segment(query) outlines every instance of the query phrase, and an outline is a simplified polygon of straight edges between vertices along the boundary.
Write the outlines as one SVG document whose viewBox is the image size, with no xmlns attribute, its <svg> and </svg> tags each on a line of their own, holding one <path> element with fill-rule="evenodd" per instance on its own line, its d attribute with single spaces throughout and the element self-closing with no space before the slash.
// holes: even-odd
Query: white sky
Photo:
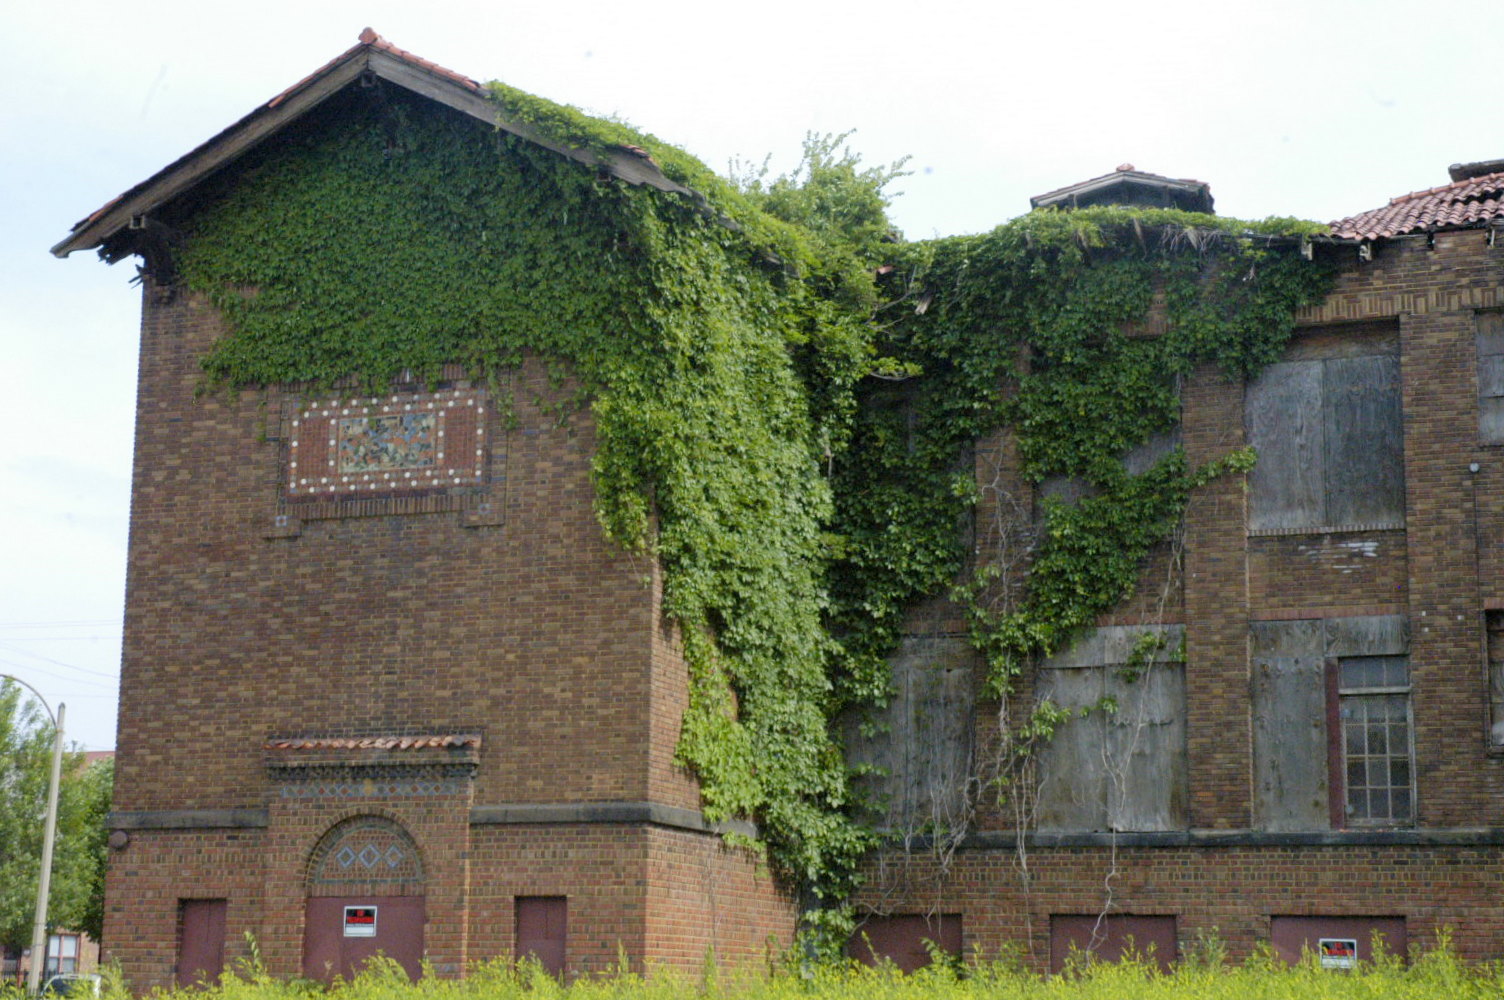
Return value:
<svg viewBox="0 0 1504 1000">
<path fill-rule="evenodd" d="M 985 230 L 1028 209 L 1028 197 L 1132 163 L 1142 170 L 1210 182 L 1220 214 L 1249 218 L 1287 214 L 1326 221 L 1378 206 L 1394 195 L 1447 182 L 1448 163 L 1504 157 L 1504 136 L 1490 136 L 1504 3 L 1325 0 L 1178 0 L 1133 6 L 1119 3 L 781 0 L 751 4 L 578 0 L 538 3 L 305 0 L 116 2 L 7 0 L 0 4 L 0 188 L 6 236 L 0 243 L 0 342 L 12 379 L 0 402 L 0 586 L 0 671 L 17 674 L 68 705 L 68 735 L 92 750 L 112 748 L 124 578 L 138 307 L 130 263 L 107 267 L 86 253 L 61 262 L 46 253 L 76 221 L 349 47 L 367 24 L 397 45 L 478 80 L 495 79 L 593 112 L 618 115 L 724 170 L 730 157 L 792 168 L 804 133 L 857 129 L 850 143 L 871 164 L 912 156 L 893 215 L 910 239 Z"/>
</svg>

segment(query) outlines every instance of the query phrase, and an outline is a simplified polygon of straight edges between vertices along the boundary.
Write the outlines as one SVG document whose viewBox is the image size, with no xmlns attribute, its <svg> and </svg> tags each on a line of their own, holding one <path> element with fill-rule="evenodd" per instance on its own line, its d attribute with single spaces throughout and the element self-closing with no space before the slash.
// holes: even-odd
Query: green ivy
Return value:
<svg viewBox="0 0 1504 1000">
<path fill-rule="evenodd" d="M 990 690 L 1004 695 L 1028 665 L 1062 648 L 1098 617 L 1131 596 L 1147 554 L 1177 526 L 1191 492 L 1217 475 L 1250 469 L 1255 456 L 1243 449 L 1192 470 L 1179 447 L 1139 476 L 1125 471 L 1124 453 L 1178 424 L 1181 382 L 1200 364 L 1211 361 L 1238 380 L 1276 358 L 1293 328 L 1296 309 L 1319 300 L 1331 283 L 1330 266 L 1304 259 L 1298 245 L 1318 227 L 1286 219 L 1251 223 L 1177 211 L 1115 208 L 1033 212 L 987 233 L 903 247 L 890 292 L 896 314 L 877 349 L 915 362 L 926 373 L 911 386 L 868 388 L 863 395 L 853 446 L 837 469 L 837 528 L 847 554 L 835 578 L 833 620 L 844 643 L 844 671 L 837 680 L 849 703 L 881 701 L 889 682 L 884 658 L 897 641 L 905 608 L 918 598 L 952 589 L 972 616 L 972 641 L 986 656 Z M 1084 497 L 1075 504 L 1047 501 L 1019 601 L 995 611 L 987 598 L 1000 583 L 992 552 L 963 552 L 961 524 L 977 493 L 968 448 L 1002 429 L 1016 440 L 1025 480 L 1070 477 L 1084 485 Z M 1156 313 L 1165 329 L 1150 336 L 1143 326 Z"/>
<path fill-rule="evenodd" d="M 901 166 L 864 171 L 837 138 L 809 140 L 804 164 L 790 178 L 721 180 L 685 153 L 615 122 L 603 122 L 497 84 L 489 89 L 502 117 L 604 159 L 634 146 L 695 195 L 637 187 L 500 130 L 380 87 L 353 91 L 261 148 L 171 221 L 184 232 L 177 259 L 183 279 L 222 310 L 232 330 L 203 360 L 210 382 L 232 387 L 279 383 L 387 385 L 403 373 L 433 381 L 450 362 L 495 379 L 531 353 L 570 370 L 590 403 L 599 436 L 594 465 L 597 514 L 610 539 L 661 561 L 665 612 L 679 625 L 692 684 L 677 756 L 698 775 L 707 817 L 755 816 L 776 868 L 828 901 L 843 897 L 875 835 L 852 820 L 845 766 L 831 720 L 847 706 L 882 703 L 890 685 L 886 663 L 909 603 L 953 586 L 967 563 L 959 529 L 978 492 L 966 448 L 1002 427 L 1013 429 L 1030 479 L 1067 474 L 1087 481 L 1092 495 L 1075 506 L 1052 505 L 1023 605 L 995 616 L 981 599 L 986 576 L 966 594 L 998 687 L 1128 594 L 1143 556 L 1179 519 L 1189 493 L 1216 473 L 1247 468 L 1246 454 L 1192 470 L 1178 452 L 1140 477 L 1122 471 L 1121 452 L 1176 422 L 1179 379 L 1206 358 L 1239 375 L 1277 356 L 1297 307 L 1320 296 L 1326 273 L 1293 252 L 1299 225 L 1271 221 L 1258 238 L 1245 223 L 1165 211 L 1036 212 L 985 235 L 902 245 L 887 227 L 882 190 Z M 1159 301 L 1169 322 L 1163 336 L 1128 335 Z"/>
<path fill-rule="evenodd" d="M 665 611 L 680 627 L 692 682 L 678 754 L 699 775 L 707 817 L 755 816 L 778 869 L 828 892 L 844 888 L 869 840 L 847 817 L 845 762 L 828 726 L 830 640 L 823 626 L 825 527 L 831 515 L 827 452 L 844 434 L 851 390 L 869 356 L 864 312 L 875 299 L 872 271 L 852 254 L 821 254 L 821 240 L 761 210 L 679 152 L 632 133 L 674 177 L 714 192 L 714 212 L 697 199 L 638 187 L 456 114 L 392 95 L 383 100 L 357 98 L 260 152 L 214 195 L 183 214 L 179 265 L 185 281 L 225 312 L 232 330 L 203 360 L 211 382 L 231 386 L 294 382 L 326 386 L 350 378 L 378 387 L 406 372 L 430 381 L 456 361 L 480 378 L 499 376 L 530 353 L 567 365 L 589 394 L 599 441 L 594 465 L 597 511 L 609 537 L 627 548 L 652 551 L 663 567 Z M 503 113 L 593 149 L 626 140 L 623 128 L 497 89 Z"/>
</svg>

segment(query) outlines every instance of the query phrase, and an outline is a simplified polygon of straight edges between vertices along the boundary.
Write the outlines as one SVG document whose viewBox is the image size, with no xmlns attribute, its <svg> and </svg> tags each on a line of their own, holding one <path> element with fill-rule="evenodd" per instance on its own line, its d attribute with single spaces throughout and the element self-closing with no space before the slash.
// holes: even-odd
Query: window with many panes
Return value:
<svg viewBox="0 0 1504 1000">
<path fill-rule="evenodd" d="M 1337 661 L 1343 787 L 1346 822 L 1355 825 L 1403 825 L 1412 822 L 1414 801 L 1412 731 L 1408 659 L 1404 656 L 1345 657 Z"/>
</svg>

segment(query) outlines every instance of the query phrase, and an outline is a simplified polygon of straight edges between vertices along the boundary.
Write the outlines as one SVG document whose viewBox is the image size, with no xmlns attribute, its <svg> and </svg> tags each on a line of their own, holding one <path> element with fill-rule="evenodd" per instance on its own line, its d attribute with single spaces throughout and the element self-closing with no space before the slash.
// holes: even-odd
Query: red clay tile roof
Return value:
<svg viewBox="0 0 1504 1000">
<path fill-rule="evenodd" d="M 477 734 L 450 734 L 446 735 L 425 735 L 358 737 L 351 738 L 321 737 L 298 739 L 270 739 L 265 745 L 266 750 L 354 750 L 365 749 L 388 750 L 401 750 L 458 747 L 475 747 L 480 745 L 481 737 Z"/>
<path fill-rule="evenodd" d="M 1387 206 L 1330 223 L 1333 236 L 1351 239 L 1376 239 L 1412 233 L 1476 226 L 1504 217 L 1504 172 L 1495 172 L 1392 198 Z"/>
</svg>

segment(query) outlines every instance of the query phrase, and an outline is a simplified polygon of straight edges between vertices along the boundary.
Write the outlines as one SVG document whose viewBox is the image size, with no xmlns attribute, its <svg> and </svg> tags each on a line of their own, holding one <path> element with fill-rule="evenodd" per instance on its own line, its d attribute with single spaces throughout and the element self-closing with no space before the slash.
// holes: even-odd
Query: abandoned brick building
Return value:
<svg viewBox="0 0 1504 1000">
<path fill-rule="evenodd" d="M 548 968 L 580 974 L 614 963 L 755 959 L 793 939 L 799 899 L 748 852 L 732 849 L 701 809 L 700 788 L 674 757 L 690 692 L 681 641 L 663 619 L 660 568 L 607 542 L 592 506 L 593 416 L 560 416 L 574 389 L 535 358 L 522 362 L 504 391 L 452 364 L 436 384 L 412 382 L 378 394 L 272 385 L 242 392 L 203 392 L 200 360 L 229 327 L 219 308 L 172 283 L 173 228 L 200 204 L 231 189 L 246 158 L 337 126 L 345 103 L 377 90 L 490 136 L 498 115 L 479 85 L 365 33 L 357 46 L 80 223 L 54 250 L 146 258 L 125 643 L 105 943 L 136 987 L 189 981 L 222 968 L 251 931 L 273 973 L 346 971 L 376 950 L 453 975 L 475 960 L 532 951 Z M 1037 963 L 1059 965 L 1072 944 L 1115 955 L 1129 935 L 1169 961 L 1199 935 L 1218 933 L 1241 955 L 1260 942 L 1366 955 L 1375 930 L 1399 949 L 1448 925 L 1466 956 L 1496 958 L 1504 944 L 1504 822 L 1504 463 L 1504 249 L 1493 245 L 1504 162 L 1453 168 L 1453 182 L 1338 223 L 1309 250 L 1337 263 L 1334 291 L 1304 312 L 1285 357 L 1244 386 L 1207 367 L 1185 382 L 1177 439 L 1194 462 L 1249 443 L 1260 455 L 1253 473 L 1218 478 L 1194 494 L 1173 554 L 1158 559 L 1158 604 L 1148 626 L 1140 600 L 1043 665 L 1033 685 L 1061 706 L 1120 705 L 1067 722 L 1043 752 L 1027 831 L 1004 811 L 979 810 L 959 844 L 876 856 L 857 900 L 872 947 L 912 966 L 926 938 L 968 953 L 1022 943 Z M 885 768 L 890 801 L 911 815 L 946 803 L 974 770 L 994 724 L 959 610 L 938 599 L 915 611 L 896 655 L 889 732 L 852 748 Z M 1125 169 L 1035 200 L 1063 208 L 1109 201 L 1210 211 L 1207 186 Z M 624 183 L 689 195 L 637 149 L 578 149 L 514 120 L 499 130 Z M 1005 438 L 976 442 L 977 474 L 1017 495 L 1071 491 L 1070 483 L 1028 484 Z M 1119 669 L 1146 628 L 1175 649 L 1130 686 Z"/>
</svg>

